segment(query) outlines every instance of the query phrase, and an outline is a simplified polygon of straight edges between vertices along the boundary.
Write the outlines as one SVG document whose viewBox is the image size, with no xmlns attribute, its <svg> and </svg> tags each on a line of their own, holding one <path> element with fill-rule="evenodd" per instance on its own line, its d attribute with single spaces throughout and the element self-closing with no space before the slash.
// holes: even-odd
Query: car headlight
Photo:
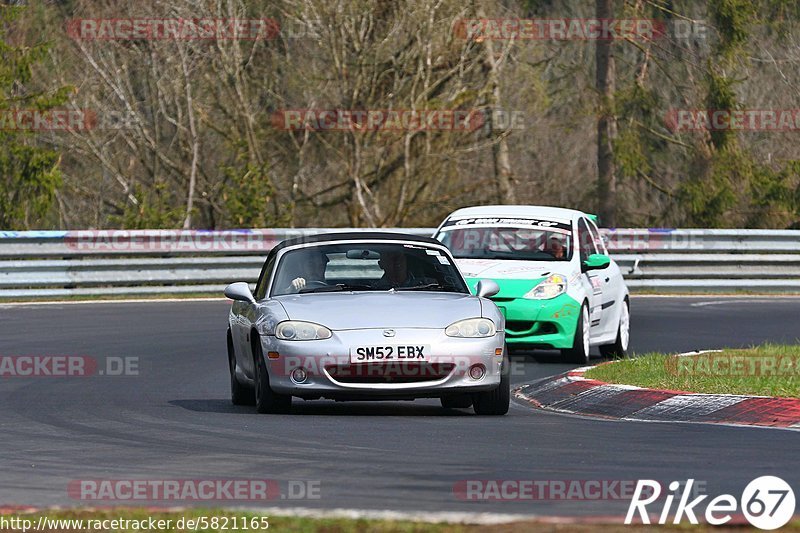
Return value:
<svg viewBox="0 0 800 533">
<path fill-rule="evenodd" d="M 491 320 L 484 318 L 474 318 L 458 321 L 448 326 L 445 330 L 446 335 L 452 337 L 478 338 L 483 337 L 490 337 L 495 335 L 496 331 L 495 325 Z"/>
<path fill-rule="evenodd" d="M 319 340 L 331 338 L 332 333 L 328 328 L 314 323 L 299 321 L 284 321 L 277 325 L 275 331 L 275 335 L 278 339 L 285 340 L 295 340 L 299 341 L 310 340 Z"/>
<path fill-rule="evenodd" d="M 550 276 L 543 280 L 522 297 L 526 299 L 551 299 L 565 293 L 568 285 L 567 280 L 562 274 L 551 274 Z"/>
</svg>

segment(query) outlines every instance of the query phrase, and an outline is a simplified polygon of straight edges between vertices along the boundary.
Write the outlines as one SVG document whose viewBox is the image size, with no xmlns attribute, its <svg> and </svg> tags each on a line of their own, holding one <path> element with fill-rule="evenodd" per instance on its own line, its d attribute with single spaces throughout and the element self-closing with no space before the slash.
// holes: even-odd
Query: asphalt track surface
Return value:
<svg viewBox="0 0 800 533">
<path fill-rule="evenodd" d="M 477 417 L 469 410 L 445 410 L 435 401 L 358 403 L 296 402 L 292 415 L 257 415 L 252 408 L 230 405 L 224 339 L 227 301 L 189 301 L 170 303 L 122 303 L 0 307 L 0 355 L 60 354 L 139 358 L 139 376 L 0 378 L 0 505 L 98 505 L 70 498 L 66 489 L 71 480 L 90 479 L 274 479 L 285 493 L 290 480 L 319 482 L 319 499 L 276 499 L 269 506 L 577 515 L 610 515 L 624 513 L 628 501 L 463 501 L 453 492 L 454 484 L 467 479 L 603 480 L 700 480 L 709 494 L 731 493 L 738 497 L 749 480 L 762 475 L 778 475 L 800 490 L 800 433 L 782 430 L 685 424 L 605 421 L 548 413 L 515 403 L 506 417 Z M 632 298 L 632 347 L 637 353 L 745 346 L 763 341 L 794 342 L 800 335 L 800 298 Z M 539 379 L 572 368 L 548 354 L 514 356 L 514 383 Z M 229 500 L 219 505 L 263 505 Z"/>
</svg>

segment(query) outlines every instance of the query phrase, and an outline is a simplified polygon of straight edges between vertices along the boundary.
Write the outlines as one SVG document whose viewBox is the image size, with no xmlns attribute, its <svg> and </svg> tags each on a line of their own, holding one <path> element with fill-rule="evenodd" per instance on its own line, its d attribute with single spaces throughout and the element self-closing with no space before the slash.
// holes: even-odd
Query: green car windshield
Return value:
<svg viewBox="0 0 800 533">
<path fill-rule="evenodd" d="M 455 258 L 554 261 L 569 261 L 572 256 L 572 238 L 571 233 L 558 229 L 531 228 L 529 227 L 497 226 L 495 227 L 471 227 L 447 229 L 440 232 L 437 238 L 450 249 Z"/>
</svg>

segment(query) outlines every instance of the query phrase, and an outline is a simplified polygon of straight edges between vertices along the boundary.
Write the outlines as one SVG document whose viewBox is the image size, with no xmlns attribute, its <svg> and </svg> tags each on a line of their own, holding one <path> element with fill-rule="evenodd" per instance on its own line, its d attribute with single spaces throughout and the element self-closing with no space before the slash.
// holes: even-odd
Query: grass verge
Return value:
<svg viewBox="0 0 800 533">
<path fill-rule="evenodd" d="M 465 533 L 488 531 L 503 533 L 544 532 L 564 532 L 639 533 L 651 530 L 652 526 L 636 525 L 624 526 L 620 517 L 620 524 L 576 523 L 557 523 L 549 520 L 516 522 L 501 524 L 483 525 L 443 523 L 403 520 L 387 520 L 339 518 L 316 518 L 285 516 L 266 516 L 255 512 L 228 511 L 217 509 L 191 509 L 176 511 L 162 511 L 151 509 L 117 509 L 96 510 L 53 510 L 41 513 L 0 515 L 0 523 L 7 524 L 14 519 L 28 520 L 28 531 L 33 531 L 42 515 L 48 520 L 37 532 L 47 531 L 58 532 L 62 531 L 131 532 L 149 531 L 153 533 L 184 532 L 248 531 L 252 533 L 270 530 L 276 531 L 342 533 L 359 533 L 364 532 L 385 533 L 404 532 Z M 703 525 L 697 526 L 668 524 L 656 527 L 665 532 L 706 531 L 725 531 L 717 527 Z M 800 522 L 792 521 L 781 530 L 800 531 Z M 18 523 L 20 527 L 1 527 L 0 532 L 23 532 L 22 523 Z M 151 518 L 155 521 L 163 520 L 165 524 L 147 524 Z M 71 525 L 67 523 L 57 524 L 59 520 L 73 521 Z M 241 527 L 245 523 L 259 527 Z M 218 522 L 213 525 L 215 516 Z"/>
<path fill-rule="evenodd" d="M 728 349 L 718 352 L 680 357 L 662 354 L 648 354 L 599 366 L 586 372 L 585 377 L 606 382 L 650 388 L 717 394 L 736 394 L 800 398 L 800 345 L 765 344 L 747 349 Z"/>
</svg>

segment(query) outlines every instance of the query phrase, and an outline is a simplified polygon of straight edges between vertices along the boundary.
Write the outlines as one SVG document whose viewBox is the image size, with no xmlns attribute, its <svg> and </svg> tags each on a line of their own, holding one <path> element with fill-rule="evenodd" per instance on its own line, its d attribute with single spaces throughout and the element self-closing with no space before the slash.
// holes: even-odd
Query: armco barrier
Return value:
<svg viewBox="0 0 800 533">
<path fill-rule="evenodd" d="M 602 231 L 609 250 L 622 269 L 628 285 L 633 291 L 642 290 L 657 292 L 800 292 L 800 230 L 688 229 L 616 229 Z"/>
<path fill-rule="evenodd" d="M 376 231 L 360 229 L 305 228 L 210 231 L 144 230 L 0 232 L 0 299 L 27 297 L 59 297 L 77 295 L 219 294 L 227 283 L 238 280 L 254 281 L 268 251 L 277 243 L 287 238 L 336 231 Z M 800 230 L 617 229 L 603 231 L 608 248 L 622 269 L 629 287 L 634 291 L 679 292 L 737 291 L 766 292 L 800 292 Z M 433 228 L 402 228 L 387 230 L 430 236 Z"/>
<path fill-rule="evenodd" d="M 0 232 L 0 299 L 94 295 L 208 294 L 221 295 L 225 285 L 233 281 L 255 281 L 270 249 L 284 239 L 336 231 L 377 231 L 373 229 L 315 228 L 291 229 L 274 229 L 228 230 L 217 231 L 195 230 L 108 230 Z M 430 235 L 433 228 L 377 230 Z"/>
</svg>

